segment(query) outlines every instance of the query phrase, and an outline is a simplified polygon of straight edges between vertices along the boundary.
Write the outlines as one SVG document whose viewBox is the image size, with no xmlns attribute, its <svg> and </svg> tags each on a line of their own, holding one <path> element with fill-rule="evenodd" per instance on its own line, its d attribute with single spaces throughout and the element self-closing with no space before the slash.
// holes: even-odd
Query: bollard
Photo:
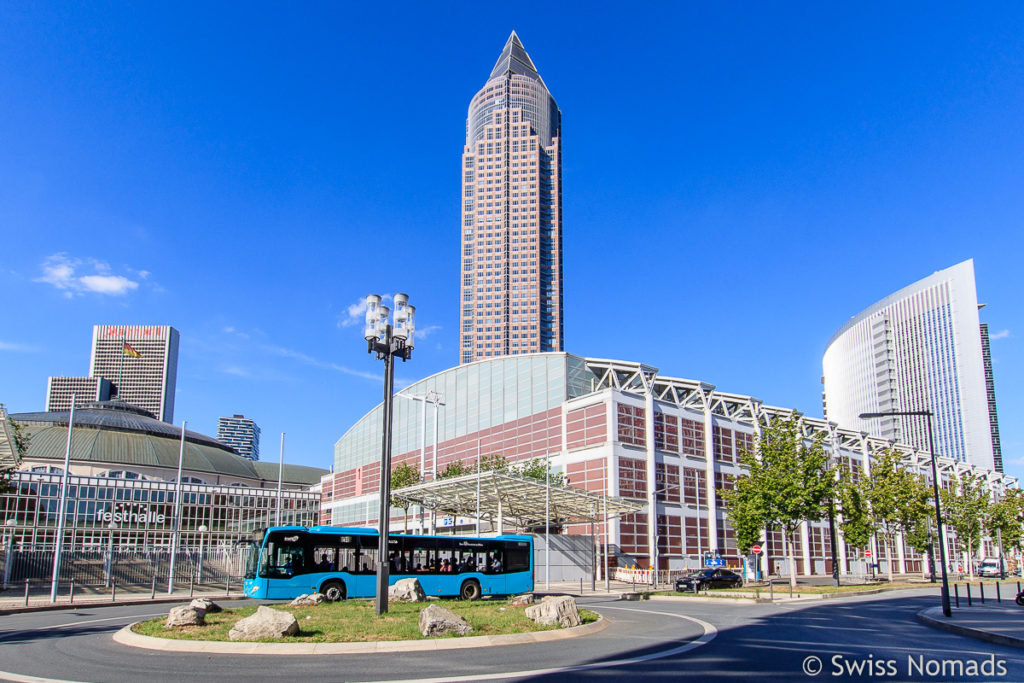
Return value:
<svg viewBox="0 0 1024 683">
<path fill-rule="evenodd" d="M 970 583 L 966 583 L 968 584 L 965 584 L 967 593 L 967 597 L 968 607 L 971 607 L 972 605 L 971 587 Z"/>
<path fill-rule="evenodd" d="M 985 604 L 984 586 L 984 582 L 980 582 L 979 587 L 981 603 Z"/>
<path fill-rule="evenodd" d="M 29 579 L 25 579 L 24 603 L 25 606 L 27 607 L 29 603 Z"/>
<path fill-rule="evenodd" d="M 156 575 L 155 572 L 152 578 L 151 591 L 151 599 L 155 599 L 156 587 Z"/>
<path fill-rule="evenodd" d="M 226 573 L 226 574 L 225 597 L 229 596 L 230 592 L 230 584 L 231 578 L 229 573 Z"/>
<path fill-rule="evenodd" d="M 996 584 L 997 602 L 1001 604 L 1001 587 L 999 582 L 997 580 Z"/>
<path fill-rule="evenodd" d="M 958 608 L 960 607 L 959 588 L 959 584 L 955 583 L 954 582 L 954 587 L 955 599 L 956 607 Z"/>
<path fill-rule="evenodd" d="M 774 597 L 773 582 L 771 578 L 769 578 L 770 599 L 774 602 Z"/>
<path fill-rule="evenodd" d="M 189 593 L 189 598 L 193 597 L 194 593 L 194 574 L 192 574 L 191 576 L 190 574 Z"/>
<path fill-rule="evenodd" d="M 580 594 L 582 597 L 583 591 L 583 580 L 581 576 L 580 581 Z"/>
<path fill-rule="evenodd" d="M 73 577 L 70 581 L 69 594 L 69 604 L 73 604 L 75 582 Z"/>
<path fill-rule="evenodd" d="M 111 601 L 112 603 L 116 601 L 116 582 L 112 581 L 111 588 L 112 588 L 111 597 Z"/>
</svg>

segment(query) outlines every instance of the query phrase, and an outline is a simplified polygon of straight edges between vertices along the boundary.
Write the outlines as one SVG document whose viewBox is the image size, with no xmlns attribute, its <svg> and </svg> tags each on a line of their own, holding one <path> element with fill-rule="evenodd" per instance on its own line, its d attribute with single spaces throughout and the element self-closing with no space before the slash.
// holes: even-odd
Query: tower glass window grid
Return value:
<svg viewBox="0 0 1024 683">
<path fill-rule="evenodd" d="M 111 398 L 142 408 L 164 422 L 173 422 L 179 339 L 178 331 L 171 326 L 120 326 L 98 325 L 94 327 L 90 377 L 105 377 L 111 384 Z M 124 357 L 124 343 L 131 346 L 141 357 Z"/>
<path fill-rule="evenodd" d="M 217 440 L 230 446 L 241 456 L 253 461 L 259 461 L 259 443 L 261 430 L 254 420 L 246 418 L 242 415 L 237 414 L 231 417 L 222 417 L 218 418 Z"/>
<path fill-rule="evenodd" d="M 472 98 L 467 121 L 467 138 L 463 156 L 462 279 L 460 297 L 460 362 L 465 363 L 486 357 L 561 350 L 564 346 L 562 314 L 561 193 L 560 112 L 515 33 L 511 34 L 485 86 Z"/>
</svg>

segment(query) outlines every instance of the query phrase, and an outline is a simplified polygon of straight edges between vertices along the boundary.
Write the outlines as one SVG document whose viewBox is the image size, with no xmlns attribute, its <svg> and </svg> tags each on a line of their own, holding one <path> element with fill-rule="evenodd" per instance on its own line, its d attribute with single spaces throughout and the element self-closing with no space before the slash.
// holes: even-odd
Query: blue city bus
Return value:
<svg viewBox="0 0 1024 683">
<path fill-rule="evenodd" d="M 262 599 L 288 599 L 318 591 L 331 601 L 375 596 L 379 536 L 375 529 L 322 526 L 282 526 L 265 529 L 253 543 L 246 567 L 244 590 L 247 597 Z M 529 535 L 505 535 L 489 538 L 390 534 L 389 539 L 389 584 L 404 578 L 417 578 L 428 596 L 458 597 L 469 600 L 488 595 L 510 595 L 533 591 L 533 542 Z"/>
</svg>

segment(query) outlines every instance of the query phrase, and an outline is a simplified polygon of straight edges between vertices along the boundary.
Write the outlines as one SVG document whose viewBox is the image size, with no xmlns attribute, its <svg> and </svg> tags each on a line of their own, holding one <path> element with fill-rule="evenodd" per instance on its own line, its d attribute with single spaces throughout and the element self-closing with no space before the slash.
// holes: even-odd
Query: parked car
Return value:
<svg viewBox="0 0 1024 683">
<path fill-rule="evenodd" d="M 709 568 L 697 571 L 682 577 L 675 582 L 675 591 L 689 591 L 706 590 L 712 588 L 729 588 L 742 586 L 743 578 L 737 573 L 724 569 L 713 569 Z"/>
<path fill-rule="evenodd" d="M 978 576 L 985 578 L 998 578 L 1001 574 L 1000 563 L 998 558 L 986 558 L 978 565 Z"/>
</svg>

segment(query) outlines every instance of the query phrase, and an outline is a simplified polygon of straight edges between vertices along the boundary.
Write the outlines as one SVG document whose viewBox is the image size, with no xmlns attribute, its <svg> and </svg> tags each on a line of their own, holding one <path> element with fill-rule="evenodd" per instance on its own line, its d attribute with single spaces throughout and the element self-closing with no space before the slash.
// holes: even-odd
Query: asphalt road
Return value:
<svg viewBox="0 0 1024 683">
<path fill-rule="evenodd" d="M 688 679 L 701 681 L 768 680 L 988 680 L 1024 681 L 1024 651 L 989 644 L 937 630 L 915 622 L 914 613 L 938 600 L 933 594 L 915 591 L 830 601 L 776 605 L 730 605 L 676 601 L 621 602 L 609 598 L 587 597 L 579 603 L 603 614 L 613 622 L 608 628 L 591 636 L 547 643 L 423 653 L 297 656 L 175 654 L 129 648 L 111 641 L 112 634 L 127 623 L 166 613 L 166 607 L 151 605 L 95 608 L 11 615 L 0 617 L 0 679 L 24 681 L 46 679 L 100 683 L 124 681 L 155 683 L 193 678 L 223 681 L 304 681 L 469 680 L 650 681 Z"/>
</svg>

